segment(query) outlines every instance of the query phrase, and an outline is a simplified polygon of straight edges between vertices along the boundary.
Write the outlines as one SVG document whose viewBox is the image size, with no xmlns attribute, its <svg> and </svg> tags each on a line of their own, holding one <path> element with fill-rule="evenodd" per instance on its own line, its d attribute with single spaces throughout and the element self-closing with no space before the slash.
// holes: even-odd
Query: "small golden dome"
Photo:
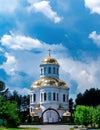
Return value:
<svg viewBox="0 0 100 130">
<path fill-rule="evenodd" d="M 43 60 L 41 64 L 55 64 L 59 65 L 56 59 L 51 57 L 52 56 L 49 56 Z"/>
<path fill-rule="evenodd" d="M 40 104 L 34 109 L 38 110 L 42 110 L 42 109 L 40 105 Z"/>
<path fill-rule="evenodd" d="M 31 116 L 38 117 L 38 114 L 37 113 L 33 111 L 33 112 L 30 113 Z"/>
<path fill-rule="evenodd" d="M 55 86 L 63 88 L 68 88 L 67 84 L 61 80 L 56 78 L 42 78 L 34 82 L 31 86 L 31 90 L 36 88 L 45 87 L 51 86 Z"/>
<path fill-rule="evenodd" d="M 72 114 L 68 111 L 66 111 L 63 115 L 63 116 L 70 117 L 71 115 Z"/>
</svg>

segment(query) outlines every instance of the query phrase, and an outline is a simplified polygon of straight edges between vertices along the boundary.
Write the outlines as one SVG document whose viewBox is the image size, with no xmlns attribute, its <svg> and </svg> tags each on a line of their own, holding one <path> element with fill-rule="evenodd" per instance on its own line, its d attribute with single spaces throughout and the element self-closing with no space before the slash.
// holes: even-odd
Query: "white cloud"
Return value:
<svg viewBox="0 0 100 130">
<path fill-rule="evenodd" d="M 61 44 L 54 44 L 50 45 L 41 41 L 40 40 L 29 37 L 22 35 L 16 35 L 13 33 L 12 33 L 9 35 L 5 34 L 1 39 L 1 41 L 0 39 L 2 45 L 13 50 L 30 50 L 35 49 L 46 50 L 50 48 L 51 49 L 55 51 L 57 48 L 60 52 L 60 50 L 64 50 L 63 51 L 67 49 Z"/>
<path fill-rule="evenodd" d="M 24 88 L 17 87 L 15 88 L 11 88 L 10 91 L 12 94 L 15 89 L 18 93 L 19 94 L 24 95 L 28 95 L 30 91 L 31 90 L 27 88 L 27 86 Z"/>
<path fill-rule="evenodd" d="M 92 13 L 96 13 L 100 15 L 100 0 L 85 0 L 85 7 L 89 8 L 91 12 Z"/>
<path fill-rule="evenodd" d="M 0 0 L 0 14 L 7 14 L 8 16 L 8 13 L 14 13 L 17 8 L 19 4 L 19 0 L 9 0 L 11 1 L 7 0 Z"/>
<path fill-rule="evenodd" d="M 94 31 L 89 34 L 89 38 L 92 39 L 97 46 L 100 47 L 100 34 L 97 34 L 96 31 Z"/>
<path fill-rule="evenodd" d="M 8 75 L 12 75 L 12 77 L 15 73 L 16 67 L 16 61 L 15 57 L 6 52 L 5 55 L 5 56 L 7 59 L 7 61 L 3 63 L 4 64 L 0 66 L 0 68 L 3 68 L 6 72 Z"/>
<path fill-rule="evenodd" d="M 30 50 L 36 48 L 43 46 L 42 45 L 39 40 L 30 38 L 31 37 L 25 37 L 25 36 L 10 34 L 12 35 L 7 35 L 5 34 L 1 39 L 1 41 L 2 45 L 15 50 Z"/>
<path fill-rule="evenodd" d="M 27 0 L 30 4 L 34 4 L 33 3 L 41 1 L 42 0 Z"/>
<path fill-rule="evenodd" d="M 64 59 L 62 58 L 63 59 L 59 59 L 60 64 L 63 71 L 69 74 L 70 78 L 70 80 L 73 80 L 78 84 L 77 89 L 78 92 L 82 92 L 86 90 L 87 89 L 93 88 L 94 87 L 98 87 L 99 89 L 99 81 L 100 75 L 98 75 L 98 72 L 100 72 L 100 66 L 99 68 L 100 60 L 99 58 L 97 61 L 88 61 L 88 63 L 84 63 L 80 61 L 76 61 L 71 58 L 68 57 Z"/>
<path fill-rule="evenodd" d="M 4 52 L 4 50 L 1 46 L 0 48 L 0 52 Z"/>
<path fill-rule="evenodd" d="M 7 61 L 3 63 L 2 68 L 4 68 L 7 73 L 7 74 L 11 75 L 12 73 L 13 75 L 17 72 L 15 71 L 24 72 L 30 76 L 32 76 L 34 72 L 34 76 L 35 78 L 37 74 L 39 77 L 39 68 L 40 67 L 38 67 L 42 59 L 39 57 L 43 57 L 45 58 L 48 54 L 47 55 L 49 47 L 52 50 L 51 55 L 55 52 L 56 54 L 56 50 L 61 52 L 62 51 L 63 53 L 67 51 L 67 49 L 61 44 L 54 44 L 50 45 L 46 43 L 44 43 L 38 40 L 39 39 L 34 39 L 30 37 L 26 37 L 22 35 L 16 35 L 12 33 L 10 34 L 12 35 L 4 35 L 1 39 L 1 43 L 4 47 L 5 48 L 10 49 L 12 53 L 10 55 L 10 51 L 9 53 L 5 53 L 5 57 L 7 58 Z M 42 53 L 38 53 L 40 54 L 34 53 L 33 53 L 29 50 L 33 50 L 31 49 L 39 49 L 37 50 L 44 52 Z M 38 72 L 38 74 L 37 71 L 33 70 L 38 70 Z M 26 50 L 27 50 L 29 51 L 25 51 Z"/>
<path fill-rule="evenodd" d="M 23 81 L 25 80 L 25 81 L 30 82 L 29 78 L 30 79 L 38 79 L 39 77 L 39 73 L 40 71 L 39 66 L 42 60 L 44 60 L 41 58 L 44 58 L 48 56 L 48 49 L 50 48 L 52 50 L 51 55 L 52 55 L 58 51 L 65 53 L 67 49 L 61 44 L 54 44 L 50 45 L 46 43 L 44 43 L 38 40 L 39 39 L 34 39 L 30 37 L 26 37 L 22 35 L 16 35 L 13 33 L 9 34 L 11 35 L 4 35 L 1 39 L 1 43 L 5 49 L 6 47 L 8 51 L 9 49 L 9 53 L 5 53 L 5 57 L 7 58 L 7 61 L 4 62 L 0 68 L 3 68 L 8 75 L 10 76 L 10 80 L 8 82 L 9 86 L 12 86 L 14 84 L 18 85 L 17 84 L 21 86 Z M 19 72 L 27 74 L 26 75 L 26 80 L 22 76 L 21 77 Z M 40 53 L 34 53 L 33 49 L 35 48 L 42 52 Z M 27 50 L 29 51 L 24 51 Z M 31 49 L 32 51 L 30 51 Z"/>
<path fill-rule="evenodd" d="M 50 5 L 50 1 L 37 1 L 39 2 L 35 2 L 31 3 L 31 5 L 28 9 L 29 11 L 33 11 L 42 13 L 44 15 L 48 18 L 56 23 L 58 23 L 63 19 L 57 15 L 57 12 L 53 11 Z"/>
<path fill-rule="evenodd" d="M 92 87 L 99 87 L 99 82 L 100 76 L 99 71 L 100 73 L 100 66 L 99 68 L 100 63 L 100 59 L 99 59 L 96 61 L 91 60 L 86 63 L 84 63 L 80 61 L 75 60 L 70 57 L 68 57 L 67 50 L 68 49 L 61 44 L 52 44 L 50 45 L 46 43 L 42 42 L 37 39 L 36 40 L 30 37 L 26 37 L 21 35 L 10 34 L 12 35 L 4 35 L 1 39 L 3 46 L 9 48 L 9 53 L 5 53 L 5 57 L 7 58 L 7 61 L 3 63 L 2 68 L 4 68 L 7 74 L 11 75 L 11 79 L 8 81 L 12 84 L 17 84 L 18 82 L 21 87 L 23 81 L 25 80 L 31 84 L 33 81 L 39 78 L 39 70 L 40 72 L 39 66 L 41 62 L 44 58 L 48 56 L 48 52 L 47 52 L 49 48 L 53 51 L 51 51 L 51 56 L 55 57 L 58 61 L 61 66 L 60 73 L 61 74 L 60 77 L 63 77 L 64 81 L 67 81 L 70 86 L 70 81 L 73 80 L 77 83 L 78 86 L 77 89 L 78 92 L 82 92 L 86 89 L 88 89 Z M 31 51 L 23 51 L 26 50 L 32 50 L 33 48 L 37 49 L 41 51 L 41 53 L 34 53 Z M 15 73 L 17 72 L 23 72 L 26 74 L 27 74 L 25 78 Z M 25 87 L 29 87 L 30 89 L 30 85 Z M 31 80 L 28 79 L 32 78 L 31 79 Z M 19 40 L 19 44 L 18 42 Z M 14 42 L 14 46 L 13 44 Z"/>
<path fill-rule="evenodd" d="M 17 91 L 22 95 L 28 95 L 30 93 L 30 89 L 27 88 L 27 85 L 26 87 L 22 89 L 23 88 L 17 88 Z"/>
</svg>

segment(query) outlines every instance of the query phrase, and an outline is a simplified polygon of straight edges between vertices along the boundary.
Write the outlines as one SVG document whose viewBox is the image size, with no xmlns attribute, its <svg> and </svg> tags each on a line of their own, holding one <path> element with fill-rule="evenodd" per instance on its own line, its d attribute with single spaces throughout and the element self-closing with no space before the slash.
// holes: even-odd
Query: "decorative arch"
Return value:
<svg viewBox="0 0 100 130">
<path fill-rule="evenodd" d="M 58 116 L 58 121 L 56 122 L 51 122 L 51 123 L 54 123 L 60 122 L 61 120 L 61 119 L 60 115 L 58 111 L 52 108 L 50 108 L 46 109 L 42 114 L 41 117 L 41 121 L 44 122 L 43 120 L 43 116 L 47 111 L 51 110 L 55 112 L 56 112 L 56 113 Z M 45 123 L 50 123 L 49 121 Z"/>
</svg>

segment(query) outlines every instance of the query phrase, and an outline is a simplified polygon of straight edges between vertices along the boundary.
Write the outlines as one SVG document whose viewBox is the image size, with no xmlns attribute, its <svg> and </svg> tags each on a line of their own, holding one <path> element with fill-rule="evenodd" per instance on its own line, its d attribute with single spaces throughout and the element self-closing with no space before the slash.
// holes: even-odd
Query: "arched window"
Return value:
<svg viewBox="0 0 100 130">
<path fill-rule="evenodd" d="M 65 102 L 66 98 L 65 94 L 63 94 L 63 102 Z"/>
<path fill-rule="evenodd" d="M 56 98 L 56 93 L 53 93 L 53 99 L 55 102 Z"/>
<path fill-rule="evenodd" d="M 58 97 L 58 92 L 57 95 L 57 102 L 59 100 Z"/>
<path fill-rule="evenodd" d="M 68 101 L 68 94 L 67 96 L 67 103 Z"/>
<path fill-rule="evenodd" d="M 43 68 L 41 68 L 41 75 L 43 75 Z"/>
<path fill-rule="evenodd" d="M 33 94 L 33 100 L 35 103 L 36 99 L 36 94 Z"/>
<path fill-rule="evenodd" d="M 46 74 L 46 67 L 44 67 L 44 74 Z"/>
<path fill-rule="evenodd" d="M 51 92 L 49 92 L 48 95 L 48 99 L 50 102 L 51 98 Z"/>
<path fill-rule="evenodd" d="M 48 72 L 50 75 L 51 71 L 51 67 L 48 68 Z"/>
<path fill-rule="evenodd" d="M 53 74 L 55 74 L 55 67 L 53 67 Z"/>
<path fill-rule="evenodd" d="M 44 101 L 46 101 L 47 97 L 45 92 L 44 95 Z"/>
<path fill-rule="evenodd" d="M 59 74 L 58 69 L 57 67 L 57 76 Z"/>
</svg>

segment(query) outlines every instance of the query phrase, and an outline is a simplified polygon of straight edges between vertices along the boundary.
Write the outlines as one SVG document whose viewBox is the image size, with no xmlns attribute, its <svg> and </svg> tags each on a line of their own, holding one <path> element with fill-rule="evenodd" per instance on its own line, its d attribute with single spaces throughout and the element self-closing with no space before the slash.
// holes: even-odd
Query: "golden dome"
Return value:
<svg viewBox="0 0 100 130">
<path fill-rule="evenodd" d="M 71 115 L 72 114 L 68 111 L 67 111 L 62 115 L 65 116 L 70 117 Z"/>
<path fill-rule="evenodd" d="M 55 64 L 59 65 L 56 59 L 51 57 L 52 56 L 49 56 L 43 60 L 41 64 Z"/>
<path fill-rule="evenodd" d="M 61 80 L 56 78 L 42 78 L 34 82 L 31 86 L 31 90 L 35 88 L 46 87 L 50 86 L 54 86 L 64 88 L 68 88 L 67 84 Z"/>
<path fill-rule="evenodd" d="M 30 113 L 31 116 L 37 117 L 39 115 L 37 113 L 33 111 L 33 112 Z"/>
</svg>

